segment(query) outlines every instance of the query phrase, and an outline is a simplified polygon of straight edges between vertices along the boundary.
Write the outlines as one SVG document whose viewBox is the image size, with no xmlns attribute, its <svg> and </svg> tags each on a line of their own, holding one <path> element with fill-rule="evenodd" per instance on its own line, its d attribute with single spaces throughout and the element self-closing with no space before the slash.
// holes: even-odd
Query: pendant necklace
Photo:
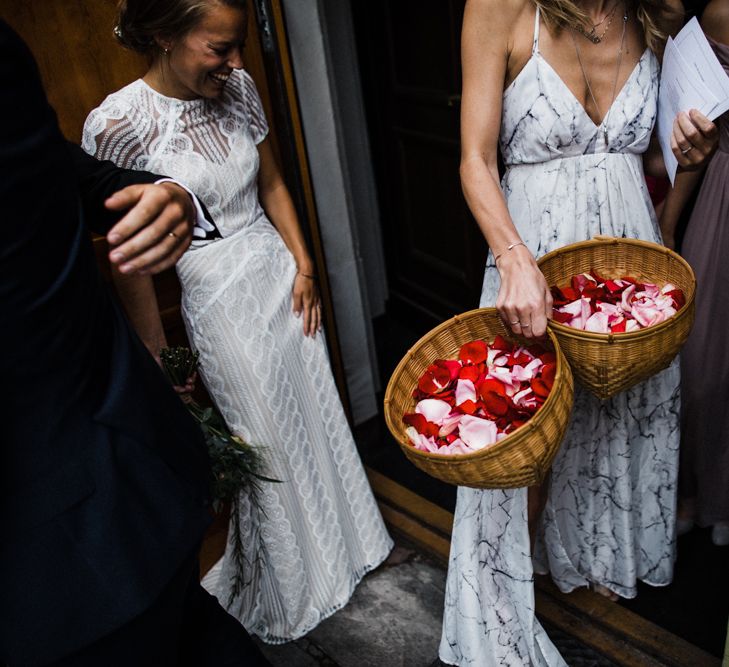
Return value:
<svg viewBox="0 0 729 667">
<path fill-rule="evenodd" d="M 627 4 L 624 9 L 622 34 L 617 56 L 617 64 L 613 86 L 612 99 L 607 112 L 600 123 L 605 144 L 608 145 L 608 137 L 607 124 L 613 104 L 615 100 L 620 69 L 622 61 L 624 43 L 628 18 Z M 590 82 L 583 64 L 578 46 L 574 36 L 574 31 L 570 32 L 582 73 L 591 98 L 596 110 L 600 115 L 600 110 L 590 84 Z"/>
<path fill-rule="evenodd" d="M 592 25 L 590 30 L 588 33 L 582 24 L 578 24 L 573 28 L 594 44 L 600 43 L 605 36 L 613 20 L 617 7 L 618 3 L 616 2 L 611 11 L 603 17 L 603 19 L 597 23 Z M 596 30 L 604 21 L 609 20 L 601 35 L 596 35 Z"/>
</svg>

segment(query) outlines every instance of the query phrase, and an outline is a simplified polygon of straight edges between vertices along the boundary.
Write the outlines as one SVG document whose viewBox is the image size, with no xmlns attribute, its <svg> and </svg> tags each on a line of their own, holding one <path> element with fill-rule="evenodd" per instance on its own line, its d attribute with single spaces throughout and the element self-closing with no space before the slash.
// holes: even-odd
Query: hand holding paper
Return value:
<svg viewBox="0 0 729 667">
<path fill-rule="evenodd" d="M 729 80 L 710 47 L 696 19 L 692 19 L 679 34 L 675 41 L 669 38 L 665 49 L 659 96 L 657 132 L 669 178 L 673 185 L 678 166 L 690 170 L 702 166 L 714 150 L 717 140 L 717 128 L 711 121 L 729 108 Z"/>
</svg>

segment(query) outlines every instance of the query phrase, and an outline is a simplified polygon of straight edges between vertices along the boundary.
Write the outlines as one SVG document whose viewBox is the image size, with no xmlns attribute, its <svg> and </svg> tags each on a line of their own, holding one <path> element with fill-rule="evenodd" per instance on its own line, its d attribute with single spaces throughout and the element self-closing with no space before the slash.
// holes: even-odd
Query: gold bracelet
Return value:
<svg viewBox="0 0 729 667">
<path fill-rule="evenodd" d="M 506 251 L 510 251 L 515 247 L 522 245 L 521 246 L 527 247 L 525 243 L 520 241 L 508 245 Z M 500 257 L 502 257 L 504 253 L 503 252 L 496 255 L 495 255 L 494 259 L 494 263 L 496 263 Z"/>
</svg>

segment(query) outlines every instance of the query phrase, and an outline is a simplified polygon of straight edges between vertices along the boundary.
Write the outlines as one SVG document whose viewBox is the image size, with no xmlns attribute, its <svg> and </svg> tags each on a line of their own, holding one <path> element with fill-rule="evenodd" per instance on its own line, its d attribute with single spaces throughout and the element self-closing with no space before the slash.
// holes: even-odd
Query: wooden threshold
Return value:
<svg viewBox="0 0 729 667">
<path fill-rule="evenodd" d="M 535 580 L 536 612 L 542 620 L 589 646 L 617 664 L 626 667 L 719 667 L 720 660 L 686 641 L 600 595 L 585 589 L 580 589 L 568 594 L 561 593 L 548 576 L 536 576 Z M 453 520 L 452 513 L 421 497 L 371 468 L 365 468 L 385 521 L 394 532 L 400 533 L 443 564 L 447 564 Z"/>
</svg>

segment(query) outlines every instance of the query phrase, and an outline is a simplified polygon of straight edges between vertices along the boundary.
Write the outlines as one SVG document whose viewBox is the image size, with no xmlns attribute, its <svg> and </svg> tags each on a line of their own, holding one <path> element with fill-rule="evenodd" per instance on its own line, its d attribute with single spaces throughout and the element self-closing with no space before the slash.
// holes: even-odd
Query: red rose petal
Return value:
<svg viewBox="0 0 729 667">
<path fill-rule="evenodd" d="M 469 380 L 475 383 L 478 379 L 482 373 L 478 365 L 468 365 L 462 367 L 458 375 L 459 379 Z"/>
<path fill-rule="evenodd" d="M 403 416 L 403 420 L 408 426 L 412 426 L 420 433 L 428 437 L 437 437 L 441 428 L 436 424 L 427 420 L 421 413 L 411 413 Z"/>
<path fill-rule="evenodd" d="M 504 396 L 492 391 L 487 391 L 482 394 L 482 401 L 487 411 L 493 415 L 498 416 L 504 416 L 509 410 L 510 401 Z"/>
<path fill-rule="evenodd" d="M 433 363 L 422 375 L 418 382 L 418 388 L 424 393 L 431 395 L 435 395 L 447 389 L 451 381 L 450 372 L 448 368 Z"/>
<path fill-rule="evenodd" d="M 465 414 L 473 415 L 479 408 L 479 404 L 469 399 L 456 406 L 454 409 Z"/>
<path fill-rule="evenodd" d="M 667 295 L 673 299 L 675 306 L 677 310 L 681 308 L 685 305 L 686 301 L 683 291 L 679 289 L 668 291 Z"/>
<path fill-rule="evenodd" d="M 537 399 L 541 398 L 545 399 L 550 393 L 550 389 L 542 379 L 538 378 L 534 378 L 531 382 L 531 387 Z"/>
<path fill-rule="evenodd" d="M 477 340 L 464 344 L 459 351 L 459 357 L 463 362 L 478 364 L 486 360 L 488 351 L 486 343 L 481 340 Z"/>
<path fill-rule="evenodd" d="M 548 389 L 549 391 L 552 388 L 556 374 L 556 363 L 549 363 L 544 365 L 541 369 L 540 378 Z"/>
<path fill-rule="evenodd" d="M 490 346 L 493 349 L 504 351 L 512 351 L 513 345 L 506 340 L 501 336 L 497 335 L 493 341 Z"/>
</svg>

